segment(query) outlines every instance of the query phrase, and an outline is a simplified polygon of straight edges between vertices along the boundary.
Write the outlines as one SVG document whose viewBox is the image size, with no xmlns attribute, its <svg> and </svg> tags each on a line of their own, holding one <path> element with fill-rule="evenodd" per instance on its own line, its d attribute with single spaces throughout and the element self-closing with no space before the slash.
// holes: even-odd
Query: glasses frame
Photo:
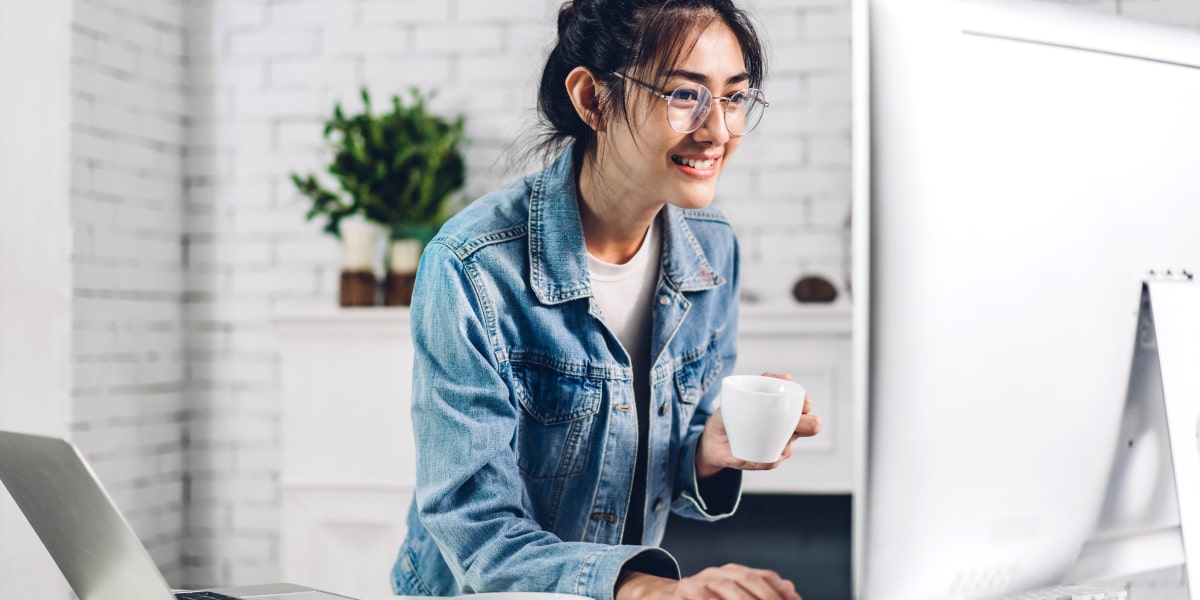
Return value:
<svg viewBox="0 0 1200 600">
<path fill-rule="evenodd" d="M 721 102 L 722 119 L 731 136 L 742 137 L 753 131 L 761 121 L 761 116 L 751 128 L 739 134 L 732 132 L 726 119 L 728 103 L 732 101 L 732 96 L 717 96 L 705 85 L 694 82 L 686 82 L 692 85 L 696 85 L 709 93 L 711 100 L 701 109 L 702 113 L 696 121 L 696 125 L 688 131 L 682 131 L 675 127 L 668 116 L 668 123 L 674 131 L 687 135 L 699 130 L 710 115 L 713 101 Z M 620 72 L 614 72 L 612 74 L 625 81 L 631 82 L 642 87 L 669 104 L 674 98 L 674 93 L 686 84 L 678 85 L 670 94 L 665 94 L 653 86 Z M 756 102 L 761 102 L 763 109 L 768 108 L 771 104 L 765 99 L 765 94 L 761 89 L 748 87 L 737 91 L 733 94 L 751 91 L 757 92 Z"/>
</svg>

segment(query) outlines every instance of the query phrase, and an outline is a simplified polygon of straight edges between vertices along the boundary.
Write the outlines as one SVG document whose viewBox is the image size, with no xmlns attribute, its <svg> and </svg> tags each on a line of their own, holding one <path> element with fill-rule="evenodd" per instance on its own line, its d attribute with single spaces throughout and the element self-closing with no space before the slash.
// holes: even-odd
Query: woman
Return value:
<svg viewBox="0 0 1200 600">
<path fill-rule="evenodd" d="M 476 201 L 444 226 L 422 257 L 413 303 L 412 328 L 416 349 L 413 414 L 419 476 L 407 534 L 391 576 L 396 594 L 443 595 L 488 591 L 556 591 L 607 600 L 668 597 L 796 599 L 794 586 L 774 573 L 730 564 L 681 579 L 675 559 L 658 547 L 670 512 L 711 521 L 733 513 L 740 497 L 741 470 L 775 468 L 732 458 L 719 412 L 712 410 L 721 378 L 734 367 L 738 292 L 738 249 L 730 224 L 711 204 L 719 173 L 768 104 L 757 89 L 764 71 L 761 43 L 746 17 L 728 0 L 577 0 L 561 6 L 557 42 L 543 71 L 538 108 L 551 129 L 546 145 L 562 151 L 548 168 Z M 815 435 L 821 426 L 807 402 L 794 437 Z"/>
</svg>

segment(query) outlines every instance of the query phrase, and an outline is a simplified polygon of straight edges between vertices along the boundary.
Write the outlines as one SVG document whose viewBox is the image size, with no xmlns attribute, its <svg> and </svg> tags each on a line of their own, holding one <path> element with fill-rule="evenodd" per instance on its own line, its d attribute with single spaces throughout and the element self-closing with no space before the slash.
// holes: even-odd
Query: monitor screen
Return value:
<svg viewBox="0 0 1200 600">
<path fill-rule="evenodd" d="M 863 435 L 855 496 L 855 594 L 866 599 L 981 598 L 1063 582 L 1103 523 L 1112 523 L 1109 487 L 1129 397 L 1141 284 L 1151 270 L 1200 269 L 1200 35 L 1065 7 L 1016 1 L 864 0 L 856 6 L 854 262 L 857 407 Z M 1151 502 L 1148 515 L 1120 521 L 1127 531 L 1161 527 L 1172 506 Z M 1169 565 L 1182 559 L 1168 549 L 1146 563 Z"/>
</svg>

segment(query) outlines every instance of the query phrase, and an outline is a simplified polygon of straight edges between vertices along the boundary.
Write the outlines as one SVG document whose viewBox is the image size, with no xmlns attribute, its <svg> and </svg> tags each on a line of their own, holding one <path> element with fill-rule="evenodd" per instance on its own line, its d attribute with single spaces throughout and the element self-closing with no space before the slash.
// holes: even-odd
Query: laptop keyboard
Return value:
<svg viewBox="0 0 1200 600">
<path fill-rule="evenodd" d="M 238 598 L 207 591 L 196 591 L 192 592 L 175 593 L 176 600 L 240 600 Z"/>
<path fill-rule="evenodd" d="M 1128 591 L 1121 588 L 1066 585 L 1033 590 L 1008 596 L 1004 596 L 1002 600 L 1128 600 Z"/>
</svg>

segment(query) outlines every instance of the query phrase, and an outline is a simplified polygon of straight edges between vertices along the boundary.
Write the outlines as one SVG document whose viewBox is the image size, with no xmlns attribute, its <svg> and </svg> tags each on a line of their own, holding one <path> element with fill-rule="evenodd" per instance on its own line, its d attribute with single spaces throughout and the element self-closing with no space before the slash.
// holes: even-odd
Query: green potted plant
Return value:
<svg viewBox="0 0 1200 600">
<path fill-rule="evenodd" d="M 341 281 L 341 305 L 366 305 L 365 284 L 375 288 L 374 270 L 361 266 L 362 251 L 355 252 L 346 247 L 349 238 L 363 237 L 345 220 L 357 217 L 381 226 L 391 239 L 384 298 L 388 305 L 408 305 L 421 249 L 447 217 L 448 200 L 465 183 L 465 162 L 462 154 L 464 119 L 447 120 L 428 111 L 427 102 L 433 95 L 424 96 L 414 88 L 408 103 L 393 95 L 390 112 L 375 116 L 367 89 L 360 90 L 364 108 L 360 114 L 346 115 L 340 103 L 335 104 L 333 115 L 325 124 L 324 137 L 334 156 L 327 170 L 341 188 L 333 192 L 322 185 L 314 174 L 290 176 L 299 191 L 313 202 L 306 218 L 326 217 L 326 231 L 341 238 L 347 254 Z"/>
</svg>

